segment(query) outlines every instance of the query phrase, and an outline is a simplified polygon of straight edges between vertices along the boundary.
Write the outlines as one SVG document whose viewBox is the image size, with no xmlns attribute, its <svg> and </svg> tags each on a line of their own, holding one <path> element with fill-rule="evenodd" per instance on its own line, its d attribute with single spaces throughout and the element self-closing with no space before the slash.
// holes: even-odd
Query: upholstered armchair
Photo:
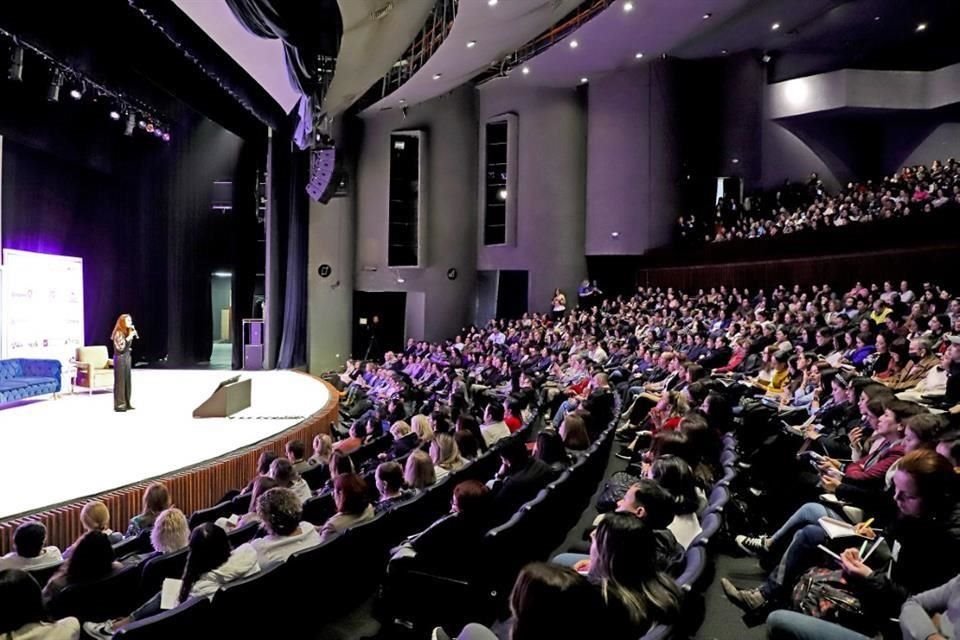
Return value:
<svg viewBox="0 0 960 640">
<path fill-rule="evenodd" d="M 96 346 L 77 347 L 75 357 L 70 361 L 77 369 L 72 381 L 72 393 L 78 387 L 87 388 L 90 395 L 96 389 L 110 389 L 113 385 L 113 377 L 112 362 L 109 357 L 107 347 L 102 345 Z"/>
</svg>

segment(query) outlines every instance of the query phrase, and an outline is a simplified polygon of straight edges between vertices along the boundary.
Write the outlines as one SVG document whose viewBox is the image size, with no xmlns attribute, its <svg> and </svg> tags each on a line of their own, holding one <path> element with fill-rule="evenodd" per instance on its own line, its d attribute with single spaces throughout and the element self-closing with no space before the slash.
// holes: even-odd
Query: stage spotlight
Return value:
<svg viewBox="0 0 960 640">
<path fill-rule="evenodd" d="M 169 142 L 171 138 L 170 134 L 168 132 L 164 132 L 161 137 L 164 142 Z"/>
<path fill-rule="evenodd" d="M 156 127 L 153 132 L 156 137 L 162 137 L 164 133 L 162 129 L 160 127 Z"/>
<path fill-rule="evenodd" d="M 155 127 L 153 123 L 152 122 L 148 122 L 145 127 L 145 130 L 149 133 L 153 133 L 155 129 Z"/>
<path fill-rule="evenodd" d="M 111 119 L 116 121 L 120 119 L 120 113 L 116 110 L 112 110 L 109 112 L 109 116 Z"/>
<path fill-rule="evenodd" d="M 138 121 L 138 127 L 141 129 L 145 129 L 146 127 L 146 122 L 142 119 Z"/>
<path fill-rule="evenodd" d="M 11 50 L 10 65 L 8 71 L 8 79 L 15 81 L 22 81 L 24 60 L 24 49 L 18 45 Z"/>
<path fill-rule="evenodd" d="M 50 84 L 47 91 L 47 99 L 51 102 L 58 102 L 59 100 L 60 90 L 63 83 L 63 73 L 59 70 L 55 70 L 52 72 Z"/>
<path fill-rule="evenodd" d="M 125 136 L 132 136 L 137 123 L 136 115 L 132 112 L 128 114 L 127 119 L 125 126 L 124 133 Z"/>
<path fill-rule="evenodd" d="M 78 84 L 77 86 L 71 89 L 69 94 L 72 99 L 76 100 L 80 100 L 83 95 L 82 88 L 82 84 Z"/>
</svg>

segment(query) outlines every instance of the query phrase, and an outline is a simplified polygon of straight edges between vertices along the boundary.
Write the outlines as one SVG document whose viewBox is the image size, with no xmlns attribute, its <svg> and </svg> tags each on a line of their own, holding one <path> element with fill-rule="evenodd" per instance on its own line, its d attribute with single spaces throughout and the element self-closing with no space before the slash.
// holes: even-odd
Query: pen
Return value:
<svg viewBox="0 0 960 640">
<path fill-rule="evenodd" d="M 883 537 L 878 537 L 876 541 L 868 551 L 866 555 L 861 558 L 864 563 L 872 554 L 883 540 Z"/>
</svg>

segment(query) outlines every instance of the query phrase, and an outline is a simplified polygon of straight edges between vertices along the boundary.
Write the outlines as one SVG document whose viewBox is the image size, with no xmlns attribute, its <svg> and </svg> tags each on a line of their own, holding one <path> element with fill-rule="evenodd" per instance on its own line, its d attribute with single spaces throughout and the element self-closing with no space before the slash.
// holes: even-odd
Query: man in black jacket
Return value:
<svg viewBox="0 0 960 640">
<path fill-rule="evenodd" d="M 526 502 L 534 498 L 541 489 L 554 479 L 555 473 L 551 467 L 542 461 L 531 457 L 525 443 L 518 438 L 504 446 L 500 453 L 502 465 L 496 476 L 492 489 L 494 500 L 494 508 L 499 518 L 507 519 Z"/>
</svg>

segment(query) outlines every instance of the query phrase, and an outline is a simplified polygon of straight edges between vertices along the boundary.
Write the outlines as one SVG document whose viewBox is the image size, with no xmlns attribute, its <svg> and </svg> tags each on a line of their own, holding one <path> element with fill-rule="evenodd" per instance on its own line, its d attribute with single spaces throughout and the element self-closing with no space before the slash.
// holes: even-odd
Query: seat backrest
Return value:
<svg viewBox="0 0 960 640">
<path fill-rule="evenodd" d="M 707 545 L 712 537 L 717 533 L 722 523 L 721 517 L 717 512 L 712 512 L 706 514 L 703 518 L 701 524 L 701 532 L 691 541 L 690 546 L 699 545 Z"/>
<path fill-rule="evenodd" d="M 138 554 L 150 552 L 152 548 L 150 539 L 151 531 L 148 529 L 142 531 L 136 536 L 125 539 L 113 545 L 114 554 L 115 558 L 119 560 L 133 554 Z"/>
<path fill-rule="evenodd" d="M 678 585 L 685 590 L 692 590 L 703 574 L 706 567 L 707 555 L 706 549 L 700 545 L 694 545 L 687 549 L 684 558 L 685 563 L 683 571 L 676 581 Z"/>
<path fill-rule="evenodd" d="M 106 345 L 96 345 L 92 346 L 76 347 L 75 358 L 78 363 L 88 363 L 95 369 L 101 369 L 106 368 L 109 357 L 108 351 Z"/>
<path fill-rule="evenodd" d="M 311 489 L 315 491 L 321 488 L 326 483 L 329 478 L 329 468 L 327 465 L 317 464 L 302 472 L 301 476 Z"/>
<path fill-rule="evenodd" d="M 244 493 L 235 496 L 231 501 L 231 513 L 238 515 L 242 515 L 248 512 L 249 510 L 252 497 L 252 492 Z"/>
<path fill-rule="evenodd" d="M 10 359 L 8 360 L 0 360 L 0 381 L 14 378 L 22 376 L 22 371 L 19 359 Z"/>
<path fill-rule="evenodd" d="M 193 597 L 173 609 L 148 617 L 136 621 L 122 627 L 117 631 L 114 637 L 129 640 L 167 640 L 171 638 L 178 638 L 197 637 L 199 630 L 210 627 L 212 607 L 209 599 L 205 597 Z"/>
<path fill-rule="evenodd" d="M 138 596 L 140 569 L 139 565 L 132 565 L 120 569 L 105 578 L 92 582 L 68 586 L 55 596 L 48 605 L 48 611 L 56 618 L 74 616 L 83 621 L 102 621 L 126 615 L 140 604 Z"/>
<path fill-rule="evenodd" d="M 319 526 L 324 524 L 336 511 L 336 507 L 332 492 L 312 497 L 304 502 L 302 519 L 306 521 Z"/>
<path fill-rule="evenodd" d="M 229 517 L 232 513 L 233 507 L 232 500 L 228 500 L 206 509 L 200 509 L 193 512 L 189 518 L 189 527 L 191 530 L 200 525 L 209 522 L 214 522 L 221 517 Z"/>
<path fill-rule="evenodd" d="M 178 551 L 153 557 L 143 564 L 140 580 L 140 593 L 144 601 L 160 591 L 165 578 L 181 578 L 190 548 L 185 548 Z"/>
<path fill-rule="evenodd" d="M 228 538 L 233 549 L 254 539 L 260 530 L 260 521 L 253 521 L 234 529 L 228 533 Z"/>
<path fill-rule="evenodd" d="M 656 624 L 643 636 L 642 636 L 640 640 L 669 640 L 673 635 L 673 627 L 664 625 Z"/>
<path fill-rule="evenodd" d="M 273 637 L 276 633 L 276 620 L 269 616 L 261 615 L 264 603 L 275 602 L 279 594 L 285 594 L 290 592 L 289 570 L 286 563 L 279 563 L 250 577 L 235 581 L 226 585 L 214 594 L 212 618 L 218 622 L 220 637 Z"/>
<path fill-rule="evenodd" d="M 61 567 L 62 562 L 60 562 L 49 566 L 37 569 L 28 570 L 28 573 L 37 581 L 41 588 L 45 586 L 54 573 Z"/>
</svg>

